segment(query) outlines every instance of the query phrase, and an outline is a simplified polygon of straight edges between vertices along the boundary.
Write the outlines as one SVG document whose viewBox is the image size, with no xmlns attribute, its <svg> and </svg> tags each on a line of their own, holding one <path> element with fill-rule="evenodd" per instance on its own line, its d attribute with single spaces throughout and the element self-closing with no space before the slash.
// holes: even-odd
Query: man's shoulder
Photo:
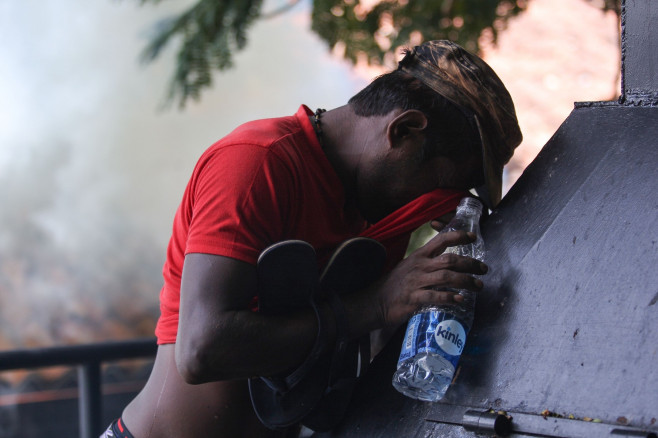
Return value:
<svg viewBox="0 0 658 438">
<path fill-rule="evenodd" d="M 250 121 L 242 124 L 236 128 L 229 134 L 218 142 L 217 145 L 242 144 L 250 144 L 268 147 L 282 140 L 304 134 L 302 125 L 297 114 L 294 115 L 271 118 L 267 118 Z"/>
<path fill-rule="evenodd" d="M 206 150 L 200 159 L 201 162 L 225 158 L 251 161 L 270 160 L 283 161 L 287 166 L 295 167 L 304 163 L 309 166 L 309 160 L 313 161 L 309 155 L 317 155 L 321 149 L 315 138 L 313 129 L 306 115 L 306 107 L 301 106 L 299 111 L 293 115 L 283 117 L 260 119 L 247 122 L 237 127 L 230 133 L 216 142 Z"/>
</svg>

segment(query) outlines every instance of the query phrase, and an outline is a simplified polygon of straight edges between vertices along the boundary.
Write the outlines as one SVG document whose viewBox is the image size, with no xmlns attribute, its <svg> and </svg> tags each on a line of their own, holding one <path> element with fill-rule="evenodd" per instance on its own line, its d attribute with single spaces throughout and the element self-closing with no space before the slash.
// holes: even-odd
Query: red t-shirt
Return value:
<svg viewBox="0 0 658 438">
<path fill-rule="evenodd" d="M 181 274 L 185 255 L 189 253 L 205 253 L 226 256 L 255 264 L 261 251 L 268 246 L 281 240 L 298 239 L 307 241 L 314 247 L 321 262 L 328 258 L 333 249 L 346 239 L 356 236 L 368 225 L 356 212 L 348 218 L 344 209 L 345 199 L 341 182 L 323 152 L 308 117 L 313 113 L 305 106 L 301 106 L 294 116 L 254 121 L 244 124 L 206 150 L 197 163 L 175 216 L 172 233 L 163 270 L 164 285 L 160 293 L 161 316 L 155 329 L 159 344 L 175 342 L 178 324 Z"/>
<path fill-rule="evenodd" d="M 160 293 L 161 316 L 155 329 L 159 344 L 175 343 L 178 325 L 181 277 L 185 255 L 189 253 L 206 253 L 230 257 L 254 264 L 263 249 L 281 240 L 298 239 L 309 242 L 315 248 L 320 266 L 325 264 L 338 244 L 359 234 L 379 240 L 387 248 L 389 269 L 402 258 L 411 232 L 421 224 L 455 209 L 460 199 L 469 193 L 462 190 L 439 188 L 424 194 L 370 227 L 356 211 L 346 211 L 343 187 L 321 148 L 309 119 L 312 112 L 303 104 L 294 116 L 254 121 L 244 124 L 206 150 L 197 163 L 176 214 L 163 271 L 164 285 Z"/>
</svg>

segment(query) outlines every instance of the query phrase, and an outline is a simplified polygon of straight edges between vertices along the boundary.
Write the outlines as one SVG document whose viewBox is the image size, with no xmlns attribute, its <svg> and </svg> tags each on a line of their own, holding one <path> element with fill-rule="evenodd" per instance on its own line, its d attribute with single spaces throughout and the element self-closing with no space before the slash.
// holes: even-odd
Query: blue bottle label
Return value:
<svg viewBox="0 0 658 438">
<path fill-rule="evenodd" d="M 420 353 L 432 353 L 441 355 L 456 367 L 465 345 L 466 337 L 470 328 L 452 314 L 441 311 L 432 310 L 415 315 L 409 320 L 398 363 L 398 367 L 406 360 Z"/>
</svg>

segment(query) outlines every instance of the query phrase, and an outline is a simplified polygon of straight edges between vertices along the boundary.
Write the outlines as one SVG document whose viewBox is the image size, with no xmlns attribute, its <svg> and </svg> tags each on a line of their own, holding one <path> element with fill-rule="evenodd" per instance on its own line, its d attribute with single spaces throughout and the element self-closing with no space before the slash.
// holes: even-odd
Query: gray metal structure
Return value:
<svg viewBox="0 0 658 438">
<path fill-rule="evenodd" d="M 658 176 L 658 0 L 626 0 L 622 16 L 622 95 L 618 102 L 577 102 L 574 110 L 481 228 L 488 248 L 487 260 L 490 267 L 485 290 L 479 295 L 475 320 L 457 376 L 444 401 L 433 404 L 412 400 L 396 392 L 390 385 L 401 343 L 401 331 L 384 349 L 358 387 L 348 415 L 338 431 L 314 436 L 361 437 L 472 437 L 477 435 L 527 437 L 656 437 L 658 430 Z"/>
</svg>

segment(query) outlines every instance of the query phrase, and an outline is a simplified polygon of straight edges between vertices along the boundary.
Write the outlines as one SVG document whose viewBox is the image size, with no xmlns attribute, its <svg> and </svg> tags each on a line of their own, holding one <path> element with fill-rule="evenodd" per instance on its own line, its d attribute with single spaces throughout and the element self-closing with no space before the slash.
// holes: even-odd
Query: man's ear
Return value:
<svg viewBox="0 0 658 438">
<path fill-rule="evenodd" d="M 424 113 L 418 110 L 406 110 L 397 116 L 389 123 L 387 131 L 388 140 L 391 147 L 397 147 L 401 145 L 407 140 L 413 139 L 422 134 L 422 131 L 427 127 L 428 121 Z"/>
</svg>

